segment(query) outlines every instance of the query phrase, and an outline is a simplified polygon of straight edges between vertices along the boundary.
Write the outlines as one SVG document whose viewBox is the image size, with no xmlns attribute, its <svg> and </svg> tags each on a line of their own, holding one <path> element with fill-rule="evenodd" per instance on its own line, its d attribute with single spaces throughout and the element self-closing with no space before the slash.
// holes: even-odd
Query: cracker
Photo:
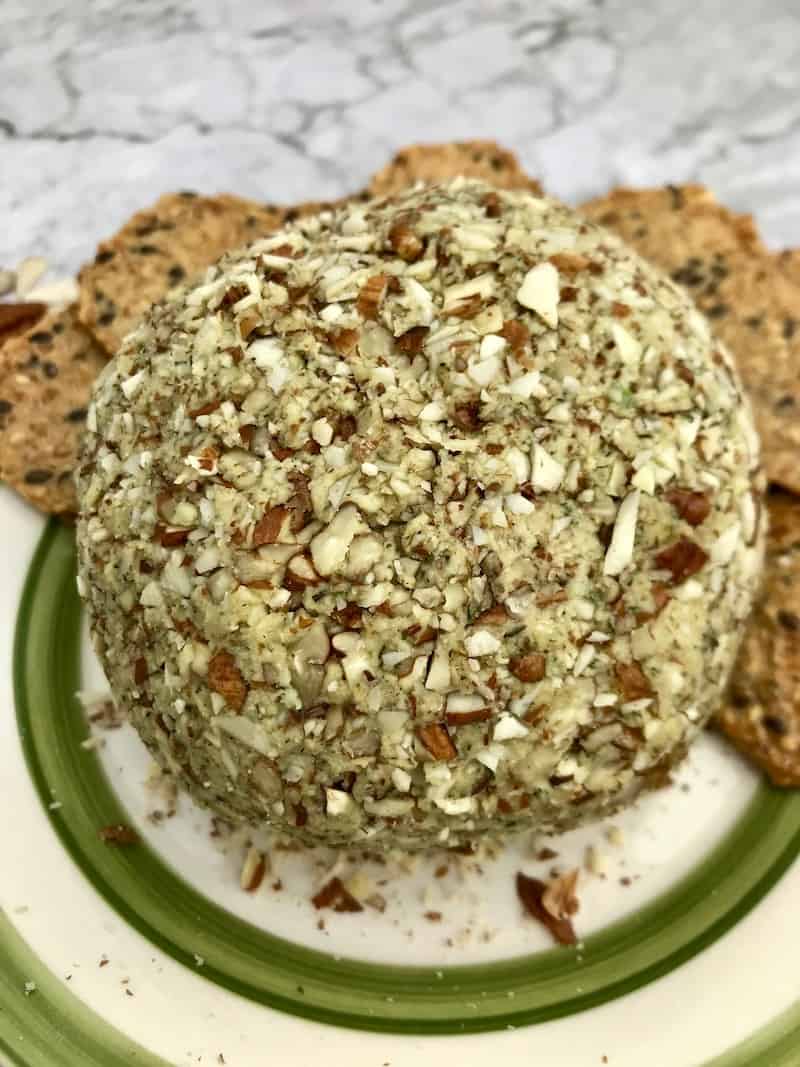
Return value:
<svg viewBox="0 0 800 1067">
<path fill-rule="evenodd" d="M 36 507 L 46 513 L 76 512 L 77 506 L 73 477 L 80 435 L 86 422 L 86 412 L 93 381 L 106 362 L 104 353 L 78 321 L 73 308 L 49 314 L 25 333 L 8 340 L 0 349 L 0 477 Z"/>
<path fill-rule="evenodd" d="M 736 666 L 726 704 L 716 717 L 716 725 L 750 759 L 765 771 L 775 785 L 800 787 L 800 500 L 782 492 L 773 492 L 767 498 L 770 520 L 764 585 L 761 597 L 748 627 Z"/>
<path fill-rule="evenodd" d="M 460 175 L 481 179 L 499 188 L 510 189 L 526 189 L 536 194 L 541 194 L 540 184 L 524 172 L 514 154 L 491 141 L 469 141 L 438 144 L 423 144 L 411 146 L 399 150 L 388 164 L 371 177 L 367 187 L 368 194 L 379 196 L 392 195 L 419 181 L 432 183 L 447 180 Z"/>
<path fill-rule="evenodd" d="M 40 302 L 6 302 L 0 304 L 0 345 L 12 337 L 34 327 L 47 311 L 47 306 Z"/>
<path fill-rule="evenodd" d="M 795 255 L 774 256 L 765 248 L 750 216 L 734 214 L 717 203 L 709 191 L 698 185 L 659 189 L 619 190 L 583 205 L 582 210 L 595 221 L 615 231 L 644 256 L 670 273 L 675 280 L 686 286 L 698 306 L 706 313 L 716 334 L 730 347 L 753 403 L 763 448 L 763 462 L 769 480 L 800 493 L 800 465 L 797 460 L 800 443 L 800 266 Z"/>
<path fill-rule="evenodd" d="M 275 229 L 284 219 L 284 211 L 226 194 L 210 197 L 184 192 L 164 195 L 151 207 L 134 215 L 115 236 L 100 244 L 94 261 L 83 268 L 79 274 L 80 293 L 78 317 L 109 354 L 113 354 L 144 312 L 171 288 L 197 274 L 230 249 L 247 243 Z"/>
<path fill-rule="evenodd" d="M 790 249 L 777 254 L 776 258 L 778 265 L 786 277 L 794 284 L 800 286 L 800 249 Z M 798 321 L 792 329 L 800 330 L 800 321 Z"/>
</svg>

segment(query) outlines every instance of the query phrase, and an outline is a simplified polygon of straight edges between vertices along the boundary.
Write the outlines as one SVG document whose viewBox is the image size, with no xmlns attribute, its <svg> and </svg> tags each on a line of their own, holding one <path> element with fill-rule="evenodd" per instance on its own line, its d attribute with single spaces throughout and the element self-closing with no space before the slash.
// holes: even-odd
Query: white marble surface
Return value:
<svg viewBox="0 0 800 1067">
<path fill-rule="evenodd" d="M 36 0 L 1 0 L 0 11 L 0 266 L 34 252 L 48 256 L 57 272 L 74 271 L 92 252 L 96 241 L 161 192 L 177 188 L 235 192 L 278 202 L 335 196 L 358 186 L 397 146 L 414 141 L 492 136 L 513 149 L 551 192 L 573 202 L 613 185 L 696 179 L 711 185 L 725 203 L 754 213 L 774 246 L 800 244 L 800 4 L 793 0 L 654 0 L 634 4 L 625 0 L 368 0 L 193 0 Z"/>
</svg>

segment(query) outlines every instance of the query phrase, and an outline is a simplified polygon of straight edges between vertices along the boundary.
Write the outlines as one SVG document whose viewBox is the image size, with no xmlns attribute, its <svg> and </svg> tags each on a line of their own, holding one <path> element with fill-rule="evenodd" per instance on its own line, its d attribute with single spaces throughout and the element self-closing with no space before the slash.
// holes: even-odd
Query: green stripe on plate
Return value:
<svg viewBox="0 0 800 1067">
<path fill-rule="evenodd" d="M 741 1043 L 700 1066 L 702 1067 L 797 1067 L 800 1062 L 800 999 L 793 1005 Z"/>
<path fill-rule="evenodd" d="M 36 958 L 4 914 L 0 913 L 0 1062 L 18 1067 L 54 1067 L 61 1064 L 73 1067 L 121 1067 L 125 1065 L 140 1067 L 169 1067 L 166 1061 L 152 1054 L 129 1039 L 92 1011 Z M 26 995 L 25 986 L 29 981 L 35 984 L 36 990 Z"/>
<path fill-rule="evenodd" d="M 205 958 L 202 976 L 244 997 L 308 1019 L 362 1029 L 407 1034 L 451 1034 L 494 1030 L 560 1018 L 621 996 L 674 969 L 723 934 L 760 900 L 800 850 L 800 796 L 762 786 L 735 828 L 688 876 L 641 910 L 588 938 L 581 950 L 556 949 L 493 964 L 444 968 L 383 966 L 351 959 L 341 960 L 273 936 L 228 913 L 188 884 L 145 844 L 123 849 L 110 849 L 98 840 L 98 827 L 127 819 L 96 758 L 79 747 L 86 729 L 82 712 L 73 695 L 79 684 L 80 605 L 75 588 L 74 536 L 57 522 L 48 525 L 30 569 L 19 612 L 14 659 L 15 690 L 19 727 L 30 772 L 45 806 L 57 795 L 64 807 L 48 815 L 63 844 L 95 888 L 122 917 L 160 949 L 193 970 L 195 953 Z"/>
</svg>

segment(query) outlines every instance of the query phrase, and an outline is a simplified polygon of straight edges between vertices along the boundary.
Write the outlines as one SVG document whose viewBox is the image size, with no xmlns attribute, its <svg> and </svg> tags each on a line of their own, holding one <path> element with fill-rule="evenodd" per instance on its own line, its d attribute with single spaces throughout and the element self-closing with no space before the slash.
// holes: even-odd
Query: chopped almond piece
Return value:
<svg viewBox="0 0 800 1067">
<path fill-rule="evenodd" d="M 258 327 L 261 321 L 259 315 L 248 311 L 239 321 L 239 326 L 240 334 L 243 340 L 248 340 L 253 331 Z"/>
<path fill-rule="evenodd" d="M 568 919 L 579 911 L 579 901 L 575 892 L 580 870 L 576 868 L 572 870 L 554 878 L 548 884 L 542 898 L 542 903 L 545 909 L 556 919 Z"/>
<path fill-rule="evenodd" d="M 296 534 L 305 527 L 312 513 L 313 508 L 307 479 L 300 475 L 290 475 L 290 480 L 294 487 L 295 491 L 287 503 L 290 514 L 290 530 Z"/>
<path fill-rule="evenodd" d="M 312 898 L 312 903 L 315 909 L 331 908 L 337 912 L 349 912 L 354 913 L 362 911 L 363 907 L 360 903 L 344 886 L 340 878 L 333 876 Z"/>
<path fill-rule="evenodd" d="M 265 855 L 255 847 L 251 845 L 245 857 L 240 876 L 240 886 L 242 890 L 251 893 L 255 892 L 261 885 L 267 870 L 267 861 Z"/>
<path fill-rule="evenodd" d="M 287 565 L 283 583 L 284 587 L 293 592 L 302 592 L 306 587 L 318 584 L 321 578 L 308 554 L 303 554 L 291 557 Z"/>
<path fill-rule="evenodd" d="M 574 945 L 578 941 L 570 917 L 564 918 L 555 916 L 544 906 L 544 898 L 548 890 L 548 884 L 538 879 L 530 877 L 518 872 L 516 876 L 516 888 L 518 897 L 528 914 L 546 926 L 556 941 L 563 945 Z"/>
<path fill-rule="evenodd" d="M 288 508 L 284 506 L 274 506 L 266 511 L 262 517 L 256 524 L 253 531 L 253 548 L 276 543 L 290 517 Z"/>
</svg>

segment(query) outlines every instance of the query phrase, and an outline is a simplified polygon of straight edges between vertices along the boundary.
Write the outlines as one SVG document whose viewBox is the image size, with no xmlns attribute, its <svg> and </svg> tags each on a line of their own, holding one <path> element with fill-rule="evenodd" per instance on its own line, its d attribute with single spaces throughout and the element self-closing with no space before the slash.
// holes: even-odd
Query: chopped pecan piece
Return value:
<svg viewBox="0 0 800 1067">
<path fill-rule="evenodd" d="M 677 514 L 691 526 L 698 526 L 707 518 L 711 509 L 711 496 L 709 492 L 694 491 L 682 488 L 673 488 L 665 494 L 665 498 L 674 508 Z"/>
<path fill-rule="evenodd" d="M 402 259 L 407 262 L 413 262 L 420 258 L 423 251 L 423 243 L 407 222 L 400 220 L 389 229 L 388 242 L 393 251 Z"/>
<path fill-rule="evenodd" d="M 230 707 L 239 712 L 243 707 L 248 691 L 242 674 L 233 656 L 226 651 L 219 651 L 211 658 L 208 665 L 208 683 L 210 688 L 222 696 Z"/>
<path fill-rule="evenodd" d="M 472 625 L 480 626 L 493 625 L 501 625 L 507 622 L 510 617 L 509 613 L 503 604 L 496 604 L 481 613 L 472 620 Z"/>
<path fill-rule="evenodd" d="M 492 709 L 487 707 L 460 712 L 456 711 L 449 711 L 445 713 L 446 724 L 453 726 L 459 726 L 477 722 L 488 721 L 493 715 Z"/>
<path fill-rule="evenodd" d="M 395 339 L 395 343 L 401 352 L 409 357 L 413 357 L 421 353 L 429 328 L 424 326 L 416 326 L 411 328 Z"/>
<path fill-rule="evenodd" d="M 421 645 L 435 639 L 437 635 L 437 631 L 429 626 L 423 627 L 419 624 L 415 624 L 403 631 L 403 635 L 414 645 Z"/>
<path fill-rule="evenodd" d="M 530 332 L 526 326 L 518 320 L 507 320 L 503 325 L 499 333 L 507 342 L 513 355 L 517 357 L 526 349 L 530 340 Z"/>
<path fill-rule="evenodd" d="M 358 604 L 350 602 L 343 608 L 334 612 L 333 616 L 338 624 L 345 629 L 350 630 L 360 629 L 363 624 L 363 610 Z"/>
<path fill-rule="evenodd" d="M 444 723 L 431 723 L 418 727 L 416 732 L 421 743 L 435 760 L 445 761 L 457 758 L 457 750 Z"/>
<path fill-rule="evenodd" d="M 663 611 L 670 599 L 671 595 L 667 587 L 661 583 L 653 583 L 650 590 L 654 605 L 653 611 L 647 612 L 641 612 L 637 613 L 637 617 L 640 623 L 647 622 L 655 618 Z"/>
<path fill-rule="evenodd" d="M 631 701 L 653 696 L 654 692 L 649 680 L 640 666 L 635 660 L 629 663 L 615 662 L 614 670 L 624 701 Z"/>
<path fill-rule="evenodd" d="M 546 664 L 546 658 L 542 653 L 532 652 L 523 656 L 514 658 L 509 661 L 509 669 L 513 675 L 523 682 L 529 683 L 538 682 L 545 676 Z"/>
<path fill-rule="evenodd" d="M 347 356 L 351 354 L 355 351 L 359 337 L 359 331 L 355 329 L 339 329 L 334 332 L 331 339 L 334 348 L 337 353 L 343 356 Z"/>
<path fill-rule="evenodd" d="M 164 547 L 170 548 L 185 544 L 189 536 L 190 530 L 185 528 L 176 528 L 170 529 L 160 524 L 155 527 L 154 538 Z"/>
<path fill-rule="evenodd" d="M 356 309 L 363 318 L 376 321 L 378 317 L 379 308 L 389 284 L 388 274 L 379 273 L 367 279 L 360 291 L 356 303 Z"/>
<path fill-rule="evenodd" d="M 220 301 L 220 307 L 225 308 L 230 307 L 248 295 L 250 291 L 247 285 L 239 284 L 228 288 Z"/>
<path fill-rule="evenodd" d="M 549 258 L 549 262 L 560 272 L 568 276 L 572 276 L 588 268 L 590 264 L 590 260 L 581 254 L 566 252 L 553 253 Z"/>
<path fill-rule="evenodd" d="M 481 424 L 479 416 L 480 408 L 480 402 L 477 398 L 476 400 L 456 406 L 451 417 L 453 423 L 460 429 L 466 431 L 477 431 Z"/>
<path fill-rule="evenodd" d="M 210 414 L 219 409 L 221 403 L 218 399 L 216 400 L 210 401 L 196 408 L 189 411 L 188 415 L 193 418 L 205 415 Z"/>
<path fill-rule="evenodd" d="M 655 554 L 655 561 L 659 569 L 668 570 L 672 576 L 672 584 L 677 585 L 696 573 L 704 566 L 708 559 L 708 555 L 703 548 L 690 539 L 682 537 L 673 544 L 661 550 Z"/>
<path fill-rule="evenodd" d="M 502 216 L 502 202 L 497 192 L 492 191 L 486 194 L 483 200 L 483 205 L 487 216 L 491 218 L 496 218 Z"/>
<path fill-rule="evenodd" d="M 482 309 L 484 304 L 484 298 L 478 293 L 474 293 L 460 301 L 454 306 L 449 309 L 447 313 L 449 316 L 463 319 L 468 319 L 476 317 Z"/>
<path fill-rule="evenodd" d="M 124 824 L 113 824 L 101 828 L 98 832 L 100 839 L 107 844 L 125 846 L 139 843 L 139 836 L 135 829 Z"/>
<path fill-rule="evenodd" d="M 336 420 L 335 427 L 335 437 L 345 440 L 349 440 L 356 432 L 357 428 L 357 419 L 352 415 L 342 415 Z"/>
</svg>

